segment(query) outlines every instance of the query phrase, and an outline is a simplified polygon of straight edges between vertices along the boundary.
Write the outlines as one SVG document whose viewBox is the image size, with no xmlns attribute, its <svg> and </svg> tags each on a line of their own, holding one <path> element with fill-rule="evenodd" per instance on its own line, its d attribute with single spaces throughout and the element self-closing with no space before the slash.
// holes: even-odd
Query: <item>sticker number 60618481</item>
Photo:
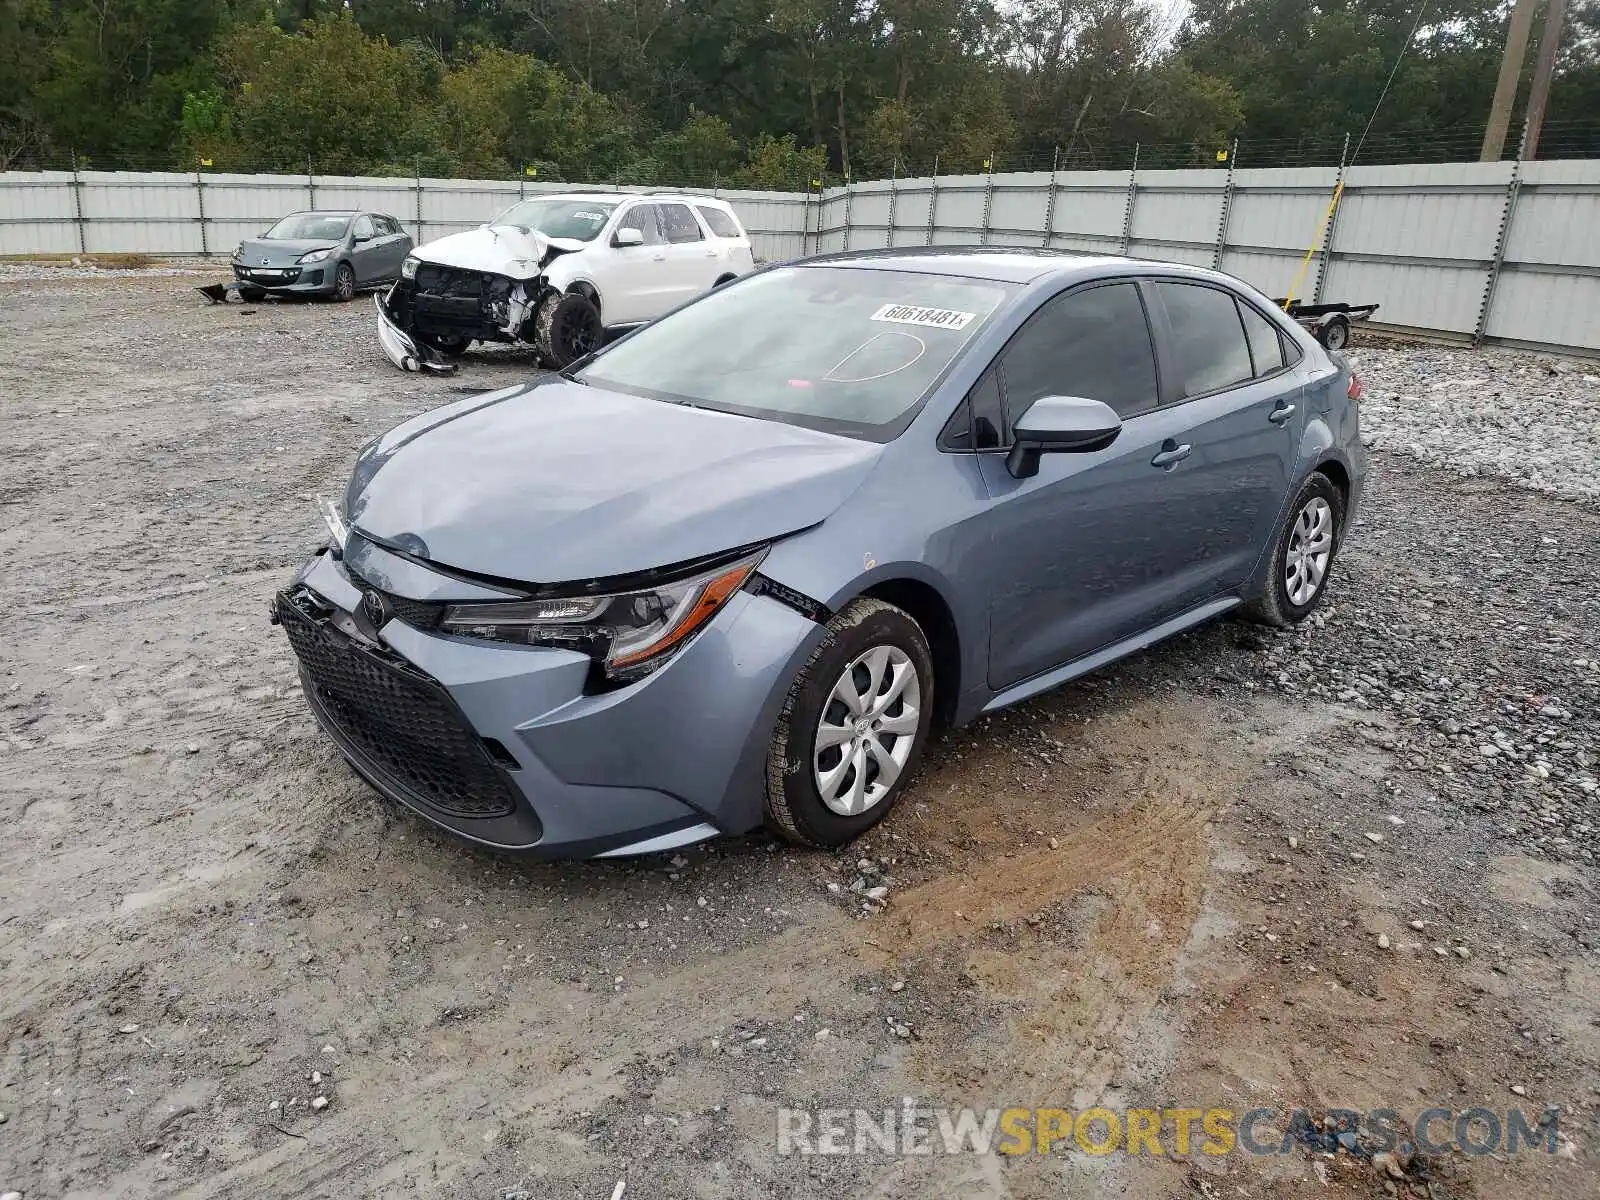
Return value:
<svg viewBox="0 0 1600 1200">
<path fill-rule="evenodd" d="M 959 330 L 963 328 L 975 317 L 974 313 L 911 305 L 890 303 L 883 306 L 871 316 L 870 320 L 921 326 Z"/>
</svg>

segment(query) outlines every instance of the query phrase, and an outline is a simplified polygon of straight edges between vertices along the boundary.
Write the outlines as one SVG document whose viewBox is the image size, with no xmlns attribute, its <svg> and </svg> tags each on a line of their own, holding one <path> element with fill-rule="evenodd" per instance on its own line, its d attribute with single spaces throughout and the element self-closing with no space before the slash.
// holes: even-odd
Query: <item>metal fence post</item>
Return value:
<svg viewBox="0 0 1600 1200">
<path fill-rule="evenodd" d="M 1492 301 L 1503 263 L 1521 184 L 1520 175 L 1522 160 L 1519 156 L 1513 163 L 1511 176 L 1507 184 L 1501 219 L 1496 239 L 1493 255 L 1483 291 L 1473 337 L 1473 347 L 1480 347 L 1486 336 Z"/>
<path fill-rule="evenodd" d="M 980 245 L 988 245 L 991 219 L 993 187 L 993 150 L 985 160 L 985 186 L 980 235 Z"/>
<path fill-rule="evenodd" d="M 204 191 L 203 177 L 201 167 L 197 165 L 195 176 L 195 182 L 201 253 L 203 257 L 209 257 L 207 233 L 207 224 L 203 197 Z"/>
<path fill-rule="evenodd" d="M 938 192 L 938 173 L 939 157 L 936 153 L 933 165 L 933 172 L 930 178 L 928 217 L 927 222 L 925 244 L 932 245 L 936 219 L 936 211 Z"/>
<path fill-rule="evenodd" d="M 315 210 L 316 204 L 316 198 L 313 161 L 311 156 L 308 152 L 307 160 L 308 202 L 308 208 Z"/>
<path fill-rule="evenodd" d="M 894 246 L 894 238 L 898 190 L 897 183 L 898 157 L 892 163 L 891 171 L 890 190 L 885 247 L 890 247 Z"/>
<path fill-rule="evenodd" d="M 519 162 L 519 171 L 518 175 L 519 191 L 519 201 L 526 199 L 526 189 L 525 185 L 526 177 L 526 162 Z"/>
<path fill-rule="evenodd" d="M 1140 144 L 1136 142 L 1127 193 L 1121 242 L 1121 253 L 1127 256 L 1131 243 L 1131 232 L 1137 192 L 1137 174 L 1140 148 Z"/>
<path fill-rule="evenodd" d="M 421 245 L 425 242 L 423 235 L 423 194 L 420 173 L 420 163 L 414 161 L 415 195 L 415 219 L 416 233 L 415 238 L 416 244 Z"/>
<path fill-rule="evenodd" d="M 1323 291 L 1332 257 L 1335 235 L 1344 195 L 1344 183 L 1348 162 L 1350 135 L 1346 132 L 1344 139 L 1336 181 L 1335 191 L 1338 197 L 1328 221 L 1328 226 L 1319 258 L 1318 271 L 1312 293 L 1312 304 L 1321 304 Z"/>
<path fill-rule="evenodd" d="M 1053 220 L 1057 197 L 1057 176 L 1059 168 L 1060 147 L 1056 146 L 1054 150 L 1046 208 L 1044 217 L 1042 246 L 1048 249 L 1053 239 Z"/>
<path fill-rule="evenodd" d="M 847 252 L 850 248 L 850 242 L 854 186 L 852 179 L 846 174 L 845 181 L 845 209 L 841 249 Z"/>
<path fill-rule="evenodd" d="M 83 184 L 80 175 L 75 148 L 71 155 L 73 182 L 74 216 L 77 229 L 80 254 L 86 254 L 86 219 L 83 212 L 82 195 Z"/>
<path fill-rule="evenodd" d="M 1230 149 L 1228 170 L 1222 200 L 1217 241 L 1213 258 L 1212 269 L 1220 271 L 1224 255 L 1235 184 L 1235 172 L 1239 140 L 1235 139 Z"/>
</svg>

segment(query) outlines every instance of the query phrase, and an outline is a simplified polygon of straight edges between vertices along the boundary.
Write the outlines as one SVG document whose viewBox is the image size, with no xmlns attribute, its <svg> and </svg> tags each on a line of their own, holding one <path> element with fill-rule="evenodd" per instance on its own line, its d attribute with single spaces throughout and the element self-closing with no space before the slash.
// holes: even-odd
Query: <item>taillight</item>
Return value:
<svg viewBox="0 0 1600 1200">
<path fill-rule="evenodd" d="M 1358 401 L 1363 397 L 1365 389 L 1362 381 L 1356 373 L 1352 372 L 1347 391 L 1347 398 L 1352 401 Z"/>
</svg>

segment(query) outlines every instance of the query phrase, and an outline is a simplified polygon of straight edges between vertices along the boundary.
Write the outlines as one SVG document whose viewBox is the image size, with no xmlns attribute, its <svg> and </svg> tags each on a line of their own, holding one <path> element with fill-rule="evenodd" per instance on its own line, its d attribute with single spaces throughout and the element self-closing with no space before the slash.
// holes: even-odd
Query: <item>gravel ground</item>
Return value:
<svg viewBox="0 0 1600 1200">
<path fill-rule="evenodd" d="M 452 380 L 400 375 L 377 352 L 365 303 L 206 307 L 182 279 L 139 273 L 21 275 L 0 265 L 0 598 L 0 815 L 0 1191 L 42 1197 L 436 1196 L 534 1200 L 751 1197 L 1405 1197 L 1422 1200 L 1600 1195 L 1600 883 L 1594 863 L 1600 683 L 1600 516 L 1593 503 L 1533 491 L 1514 460 L 1432 458 L 1395 437 L 1410 409 L 1370 405 L 1375 476 L 1323 611 L 1293 634 L 1221 622 L 942 739 L 891 819 L 845 853 L 806 855 L 753 836 L 632 863 L 526 864 L 470 852 L 384 804 L 352 775 L 306 714 L 284 644 L 263 620 L 264 602 L 318 534 L 310 498 L 340 485 L 358 445 L 409 414 L 527 374 L 526 354 L 476 351 Z M 780 1157 L 774 1145 L 777 1106 L 897 1108 L 906 1096 L 923 1105 L 1334 1107 L 1560 1109 L 1560 1153 L 1406 1160 L 1394 1175 L 1357 1154 L 1299 1148 L 1280 1158 L 1112 1155 Z M 1558 380 L 1582 419 L 1583 363 L 1541 377 L 1532 358 L 1429 349 L 1363 351 L 1360 365 L 1375 395 L 1428 394 L 1443 446 L 1477 437 L 1481 419 L 1426 381 L 1492 377 L 1519 412 Z M 1547 430 L 1554 451 L 1583 435 L 1572 423 Z"/>
<path fill-rule="evenodd" d="M 1563 360 L 1540 355 L 1494 350 L 1481 352 L 1419 345 L 1400 348 L 1360 348 L 1353 356 L 1369 381 L 1369 394 L 1363 406 L 1363 426 L 1371 444 L 1465 476 L 1497 476 L 1554 496 L 1591 501 L 1600 497 L 1600 362 Z"/>
</svg>

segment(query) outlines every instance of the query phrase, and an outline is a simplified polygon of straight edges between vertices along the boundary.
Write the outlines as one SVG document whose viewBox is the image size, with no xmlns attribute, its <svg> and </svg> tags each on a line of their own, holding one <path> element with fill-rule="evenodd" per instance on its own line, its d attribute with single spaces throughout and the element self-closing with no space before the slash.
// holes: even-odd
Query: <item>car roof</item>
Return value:
<svg viewBox="0 0 1600 1200">
<path fill-rule="evenodd" d="M 665 200 L 697 204 L 706 204 L 725 209 L 730 208 L 726 201 L 711 196 L 652 189 L 640 192 L 624 191 L 580 191 L 549 193 L 524 197 L 529 200 L 552 199 L 616 202 L 629 199 L 639 199 L 655 201 Z"/>
<path fill-rule="evenodd" d="M 822 265 L 931 274 L 1025 284 L 1048 278 L 1064 283 L 1115 274 L 1173 273 L 1237 283 L 1222 275 L 1183 264 L 1144 259 L 1021 247 L 988 247 L 935 246 L 837 252 L 805 259 L 802 265 Z"/>
</svg>

